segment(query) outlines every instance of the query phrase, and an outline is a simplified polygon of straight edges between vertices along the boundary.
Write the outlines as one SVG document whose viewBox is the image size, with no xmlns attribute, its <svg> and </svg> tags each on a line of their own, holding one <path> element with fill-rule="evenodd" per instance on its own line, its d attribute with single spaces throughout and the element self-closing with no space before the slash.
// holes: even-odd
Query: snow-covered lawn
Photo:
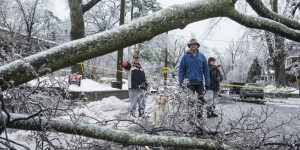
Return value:
<svg viewBox="0 0 300 150">
<path fill-rule="evenodd" d="M 36 79 L 29 82 L 27 83 L 31 86 L 50 87 L 69 87 L 67 88 L 71 91 L 80 92 L 88 92 L 99 91 L 103 91 L 120 90 L 116 88 L 112 88 L 110 84 L 111 78 L 103 78 L 102 81 L 106 81 L 108 82 L 99 83 L 93 80 L 89 79 L 83 79 L 80 86 L 73 84 L 69 85 L 68 82 L 68 77 L 57 77 L 53 78 L 45 77 L 41 77 L 38 79 Z M 124 80 L 123 88 L 121 89 L 125 90 L 128 90 L 128 81 L 126 80 Z"/>
</svg>

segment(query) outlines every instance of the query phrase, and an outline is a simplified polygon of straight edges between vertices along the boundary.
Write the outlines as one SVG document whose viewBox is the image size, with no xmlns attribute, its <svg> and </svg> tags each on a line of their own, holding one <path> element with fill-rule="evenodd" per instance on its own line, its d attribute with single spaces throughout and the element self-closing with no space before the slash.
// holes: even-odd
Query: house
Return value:
<svg viewBox="0 0 300 150">
<path fill-rule="evenodd" d="M 261 78 L 261 80 L 264 82 L 268 82 L 275 83 L 275 73 L 273 65 L 272 58 L 267 58 L 267 59 L 263 61 L 261 75 L 262 73 Z"/>
<path fill-rule="evenodd" d="M 293 49 L 288 52 L 288 55 L 285 60 L 285 67 L 286 73 L 296 77 L 296 79 L 299 79 L 300 73 L 300 50 L 298 49 Z M 272 58 L 269 58 L 264 61 L 263 60 L 262 71 L 261 80 L 264 82 L 269 82 L 274 83 L 275 81 L 275 73 L 273 65 Z"/>
<path fill-rule="evenodd" d="M 300 66 L 300 56 L 290 56 L 286 58 L 285 67 L 287 74 L 290 74 L 295 76 L 299 76 Z"/>
</svg>

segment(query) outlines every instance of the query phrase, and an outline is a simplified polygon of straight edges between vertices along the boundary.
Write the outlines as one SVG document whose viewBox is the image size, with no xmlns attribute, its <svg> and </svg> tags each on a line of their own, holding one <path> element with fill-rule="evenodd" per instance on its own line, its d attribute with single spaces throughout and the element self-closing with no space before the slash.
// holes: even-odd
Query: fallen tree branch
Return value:
<svg viewBox="0 0 300 150">
<path fill-rule="evenodd" d="M 109 141 L 121 144 L 125 146 L 134 145 L 145 146 L 149 146 L 160 147 L 158 146 L 166 147 L 187 148 L 206 149 L 210 150 L 211 149 L 229 150 L 233 148 L 226 145 L 212 140 L 191 138 L 185 137 L 163 136 L 144 134 L 129 131 L 112 129 L 108 127 L 101 126 L 93 124 L 88 124 L 72 122 L 71 120 L 59 119 L 54 119 L 50 120 L 42 117 L 37 117 L 31 118 L 27 120 L 21 120 L 17 118 L 28 118 L 28 115 L 19 114 L 15 114 L 11 113 L 10 116 L 12 120 L 20 120 L 9 124 L 7 128 L 21 129 L 25 130 L 40 131 L 41 127 L 53 130 L 62 133 L 79 135 L 88 137 L 98 139 Z M 0 112 L 3 118 L 0 122 L 0 124 L 4 124 L 3 120 L 5 120 L 7 116 L 4 112 Z"/>
</svg>

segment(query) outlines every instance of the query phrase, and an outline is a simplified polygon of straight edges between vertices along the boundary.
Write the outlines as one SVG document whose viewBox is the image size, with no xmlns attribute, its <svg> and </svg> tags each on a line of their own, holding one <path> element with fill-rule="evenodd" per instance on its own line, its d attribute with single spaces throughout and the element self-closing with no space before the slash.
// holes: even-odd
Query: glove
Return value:
<svg viewBox="0 0 300 150">
<path fill-rule="evenodd" d="M 215 66 L 219 67 L 222 65 L 219 64 Z"/>
<path fill-rule="evenodd" d="M 124 68 L 128 66 L 128 62 L 127 61 L 123 61 L 122 66 L 123 68 L 124 66 Z"/>
<path fill-rule="evenodd" d="M 144 91 L 148 91 L 149 90 L 145 87 L 144 86 Z"/>
<path fill-rule="evenodd" d="M 180 84 L 179 85 L 180 88 L 185 89 L 186 87 L 184 85 Z"/>
<path fill-rule="evenodd" d="M 209 90 L 209 86 L 205 86 L 205 90 Z"/>
</svg>

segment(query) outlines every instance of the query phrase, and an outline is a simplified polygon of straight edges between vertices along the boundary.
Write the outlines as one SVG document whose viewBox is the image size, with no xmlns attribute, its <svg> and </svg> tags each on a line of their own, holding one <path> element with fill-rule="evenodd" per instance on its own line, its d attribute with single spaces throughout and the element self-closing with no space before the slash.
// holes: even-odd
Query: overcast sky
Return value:
<svg viewBox="0 0 300 150">
<path fill-rule="evenodd" d="M 229 41 L 237 41 L 238 39 L 241 35 L 244 28 L 240 25 L 228 19 L 224 18 L 220 21 L 220 22 L 218 26 L 214 28 L 213 32 L 210 33 L 208 37 L 207 34 L 206 34 L 208 30 L 210 19 L 197 22 L 190 24 L 185 28 L 181 31 L 180 29 L 169 32 L 170 35 L 175 36 L 181 36 L 186 37 L 187 40 L 193 37 L 195 37 L 199 42 L 200 43 L 205 45 L 211 48 L 216 48 L 219 50 L 223 50 L 229 47 Z M 68 7 L 65 0 L 53 0 L 55 1 L 53 9 L 54 13 L 58 16 L 63 19 L 69 19 L 69 16 Z M 162 4 L 163 8 L 165 8 L 175 4 L 180 4 L 192 1 L 194 0 L 156 0 Z"/>
</svg>

